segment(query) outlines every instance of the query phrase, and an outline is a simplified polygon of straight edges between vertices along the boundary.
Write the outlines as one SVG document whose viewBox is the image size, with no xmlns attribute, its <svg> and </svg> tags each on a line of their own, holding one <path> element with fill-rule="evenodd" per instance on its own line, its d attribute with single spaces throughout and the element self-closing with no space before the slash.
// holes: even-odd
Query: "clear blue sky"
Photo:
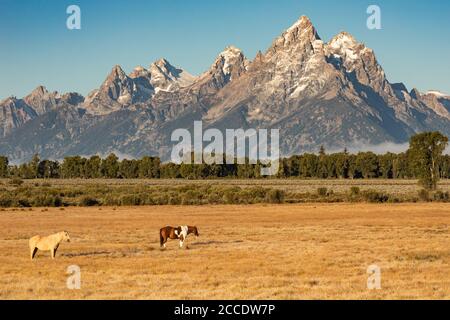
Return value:
<svg viewBox="0 0 450 320">
<path fill-rule="evenodd" d="M 67 1 L 63 0 L 0 0 L 0 100 L 12 94 L 21 98 L 41 83 L 51 90 L 63 92 L 76 91 L 85 95 L 91 90 L 98 87 L 115 64 L 120 64 L 127 73 L 136 65 L 147 66 L 159 57 L 165 57 L 173 64 L 195 74 L 205 71 L 212 63 L 219 52 L 228 45 L 232 44 L 242 49 L 249 58 L 253 58 L 258 50 L 265 51 L 275 37 L 297 20 L 302 15 L 309 16 L 323 39 L 327 41 L 334 35 L 344 29 L 373 49 L 391 82 L 403 81 L 409 89 L 416 87 L 422 90 L 435 89 L 450 93 L 450 1 L 434 0 L 423 1 L 387 0 L 366 1 L 362 0 L 253 0 L 132 0 L 128 1 L 102 0 Z M 366 27 L 366 8 L 371 4 L 380 5 L 382 12 L 382 30 L 369 31 Z M 66 9 L 71 3 L 81 6 L 82 20 L 82 30 L 71 31 L 66 28 Z"/>
</svg>

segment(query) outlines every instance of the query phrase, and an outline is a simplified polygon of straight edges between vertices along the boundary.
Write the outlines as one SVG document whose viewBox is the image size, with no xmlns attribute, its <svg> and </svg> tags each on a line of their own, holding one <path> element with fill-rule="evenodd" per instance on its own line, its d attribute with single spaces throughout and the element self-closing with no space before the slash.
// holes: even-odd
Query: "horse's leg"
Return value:
<svg viewBox="0 0 450 320">
<path fill-rule="evenodd" d="M 183 235 L 180 236 L 180 240 L 179 245 L 181 249 L 183 247 L 183 243 L 184 239 Z"/>
<path fill-rule="evenodd" d="M 164 247 L 165 249 L 165 243 L 167 240 L 166 236 L 161 233 L 163 232 L 160 232 L 160 247 Z"/>
<path fill-rule="evenodd" d="M 31 249 L 31 255 L 30 253 L 31 259 L 32 261 L 35 256 L 38 250 L 38 248 L 34 247 L 36 248 Z"/>
</svg>

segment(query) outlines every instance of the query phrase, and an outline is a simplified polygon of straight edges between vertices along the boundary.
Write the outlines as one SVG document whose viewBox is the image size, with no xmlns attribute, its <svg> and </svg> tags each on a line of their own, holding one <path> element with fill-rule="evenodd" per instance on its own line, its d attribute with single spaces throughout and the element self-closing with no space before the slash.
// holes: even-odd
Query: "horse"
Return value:
<svg viewBox="0 0 450 320">
<path fill-rule="evenodd" d="M 58 248 L 61 242 L 64 241 L 70 242 L 70 238 L 67 231 L 64 231 L 44 237 L 37 235 L 29 239 L 30 255 L 32 261 L 38 250 L 47 251 L 51 251 L 51 255 L 52 259 L 54 259 Z"/>
<path fill-rule="evenodd" d="M 179 245 L 180 249 L 181 248 L 183 247 L 183 243 L 189 234 L 194 234 L 197 238 L 199 235 L 198 230 L 196 226 L 181 226 L 175 227 L 167 226 L 160 229 L 160 247 L 166 247 L 166 243 L 168 239 L 174 239 L 172 240 L 178 239 L 180 240 Z"/>
</svg>

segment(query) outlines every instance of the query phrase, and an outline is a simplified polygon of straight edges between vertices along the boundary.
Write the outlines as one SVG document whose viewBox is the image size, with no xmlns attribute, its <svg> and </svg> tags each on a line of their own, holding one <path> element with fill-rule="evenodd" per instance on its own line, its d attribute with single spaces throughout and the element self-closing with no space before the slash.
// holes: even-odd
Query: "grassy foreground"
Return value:
<svg viewBox="0 0 450 320">
<path fill-rule="evenodd" d="M 450 299 L 450 204 L 429 203 L 422 204 L 332 204 L 217 206 L 165 206 L 66 208 L 33 209 L 24 212 L 7 209 L 0 213 L 0 299 L 56 298 L 81 299 L 105 298 L 110 299 L 136 298 L 141 299 L 371 299 L 393 298 Z M 35 261 L 29 261 L 28 238 L 36 234 L 46 235 L 61 230 L 69 230 L 72 242 L 62 244 L 54 261 L 49 258 L 49 252 L 39 252 Z M 178 249 L 176 241 L 169 242 L 166 250 L 159 250 L 158 231 L 161 226 L 181 224 L 198 225 L 200 238 L 188 238 L 188 249 Z M 381 269 L 381 290 L 367 290 L 367 266 L 377 264 Z M 71 264 L 81 267 L 81 290 L 66 289 L 67 269 Z"/>
</svg>

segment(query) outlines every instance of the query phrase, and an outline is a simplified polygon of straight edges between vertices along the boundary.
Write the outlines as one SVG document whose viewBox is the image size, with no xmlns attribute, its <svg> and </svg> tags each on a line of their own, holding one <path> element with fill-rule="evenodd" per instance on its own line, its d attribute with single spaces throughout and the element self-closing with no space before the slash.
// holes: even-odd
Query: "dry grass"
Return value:
<svg viewBox="0 0 450 320">
<path fill-rule="evenodd" d="M 203 206 L 199 207 L 191 206 L 96 208 L 34 209 L 30 211 L 7 210 L 0 213 L 0 299 L 52 298 L 87 299 L 105 298 L 110 299 L 318 299 L 362 299 L 405 298 L 450 299 L 450 204 L 407 204 L 397 205 L 339 204 L 318 204 L 314 205 Z M 39 252 L 36 261 L 30 261 L 27 246 L 28 238 L 39 233 L 45 235 L 64 229 L 71 233 L 72 242 L 62 244 L 55 260 L 49 259 L 49 252 Z M 163 225 L 194 224 L 199 227 L 200 239 L 191 238 L 188 242 L 189 249 L 178 249 L 176 241 L 169 242 L 167 250 L 159 250 L 158 231 Z M 82 273 L 82 290 L 66 290 L 66 268 L 73 264 L 80 265 Z M 367 290 L 367 267 L 372 264 L 380 265 L 382 272 L 382 290 Z"/>
</svg>

